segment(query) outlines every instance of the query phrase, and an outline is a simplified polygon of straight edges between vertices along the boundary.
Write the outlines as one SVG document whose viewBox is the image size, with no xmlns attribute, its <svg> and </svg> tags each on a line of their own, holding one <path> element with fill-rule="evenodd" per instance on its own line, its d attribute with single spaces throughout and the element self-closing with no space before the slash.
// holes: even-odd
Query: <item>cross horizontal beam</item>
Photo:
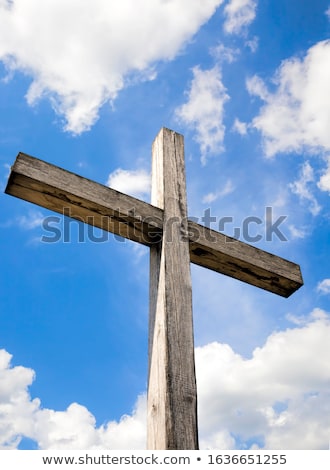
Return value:
<svg viewBox="0 0 330 470">
<path fill-rule="evenodd" d="M 148 246 L 160 240 L 162 230 L 163 211 L 149 204 L 58 167 L 23 153 L 19 153 L 11 170 L 5 193 L 12 195 L 59 213 Z"/>
<path fill-rule="evenodd" d="M 12 168 L 5 192 L 9 194 L 30 202 L 140 243 L 150 247 L 161 239 L 163 230 L 163 210 L 137 199 L 23 153 L 19 153 Z M 188 221 L 188 233 L 182 235 L 189 237 L 190 260 L 193 263 L 240 280 L 287 298 L 303 284 L 299 265 L 205 227 L 193 221 Z M 178 219 L 170 223 L 181 223 Z"/>
</svg>

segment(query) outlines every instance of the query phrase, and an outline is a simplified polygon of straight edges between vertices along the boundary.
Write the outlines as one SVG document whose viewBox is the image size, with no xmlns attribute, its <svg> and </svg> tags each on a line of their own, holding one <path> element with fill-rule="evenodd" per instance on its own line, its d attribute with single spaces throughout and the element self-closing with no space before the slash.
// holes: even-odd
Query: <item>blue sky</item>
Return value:
<svg viewBox="0 0 330 470">
<path fill-rule="evenodd" d="M 330 434 L 330 304 L 329 240 L 330 148 L 330 1 L 236 0 L 106 0 L 0 0 L 0 183 L 1 187 L 0 380 L 0 448 L 88 448 L 129 449 L 145 447 L 145 397 L 147 378 L 148 293 L 148 249 L 107 235 L 107 242 L 92 242 L 87 228 L 60 218 L 52 225 L 70 234 L 69 240 L 46 244 L 41 238 L 49 236 L 44 221 L 52 212 L 3 194 L 10 168 L 19 150 L 148 201 L 152 142 L 162 125 L 185 135 L 186 166 L 189 214 L 200 219 L 208 208 L 217 219 L 212 228 L 218 229 L 222 217 L 232 217 L 232 223 L 226 225 L 226 234 L 233 235 L 249 216 L 259 217 L 263 224 L 250 226 L 249 236 L 262 235 L 256 246 L 301 264 L 305 285 L 290 298 L 285 299 L 192 265 L 194 317 L 201 448 L 328 449 Z M 274 219 L 286 216 L 280 228 L 286 240 L 266 240 L 265 211 L 271 206 Z M 94 238 L 103 236 L 100 231 L 93 230 Z"/>
</svg>

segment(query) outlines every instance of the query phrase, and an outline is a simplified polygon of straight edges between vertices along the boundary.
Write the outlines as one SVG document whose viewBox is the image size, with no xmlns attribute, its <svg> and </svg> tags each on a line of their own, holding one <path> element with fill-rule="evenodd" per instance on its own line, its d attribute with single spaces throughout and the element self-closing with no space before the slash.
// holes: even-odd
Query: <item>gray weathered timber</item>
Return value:
<svg viewBox="0 0 330 470">
<path fill-rule="evenodd" d="M 13 166 L 5 192 L 38 205 L 132 240 L 148 246 L 161 238 L 163 221 L 163 211 L 144 202 L 55 166 L 20 152 Z"/>
<path fill-rule="evenodd" d="M 163 236 L 162 241 L 150 247 L 150 283 L 149 350 L 148 411 L 148 449 L 198 449 L 197 424 L 197 397 L 195 373 L 193 329 L 192 300 L 188 230 L 183 136 L 167 129 L 162 129 L 153 144 L 152 163 L 152 204 L 163 209 Z"/>
<path fill-rule="evenodd" d="M 189 220 L 190 258 L 191 262 L 242 281 L 284 297 L 288 297 L 303 285 L 302 275 L 299 265 L 287 260 L 210 229 Z"/>
<path fill-rule="evenodd" d="M 20 152 L 12 168 L 6 190 L 6 193 L 34 203 L 49 209 L 149 246 L 157 242 L 161 238 L 163 227 L 163 210 L 127 195 Z M 205 227 L 189 220 L 188 227 L 190 261 L 201 266 L 232 277 L 285 297 L 289 296 L 303 284 L 301 273 L 298 265 L 252 246 Z"/>
</svg>

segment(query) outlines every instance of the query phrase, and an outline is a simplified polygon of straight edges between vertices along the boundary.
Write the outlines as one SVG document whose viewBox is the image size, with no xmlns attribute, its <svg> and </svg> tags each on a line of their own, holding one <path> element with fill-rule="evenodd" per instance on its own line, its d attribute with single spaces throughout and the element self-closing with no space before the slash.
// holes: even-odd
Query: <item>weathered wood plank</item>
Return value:
<svg viewBox="0 0 330 470">
<path fill-rule="evenodd" d="M 198 449 L 197 422 L 197 396 L 195 375 L 193 329 L 192 300 L 190 269 L 189 240 L 187 236 L 187 212 L 183 136 L 166 129 L 162 129 L 153 144 L 152 187 L 152 203 L 164 209 L 163 240 L 150 248 L 150 311 L 149 334 L 149 371 L 148 394 L 148 449 Z"/>
<path fill-rule="evenodd" d="M 163 211 L 159 208 L 97 183 L 20 152 L 13 166 L 5 192 L 59 213 L 64 214 L 137 242 L 150 246 L 160 239 L 163 228 Z M 304 284 L 299 266 L 272 254 L 226 236 L 189 220 L 190 259 L 193 263 L 232 277 L 285 297 L 289 296 Z"/>
<path fill-rule="evenodd" d="M 5 192 L 38 205 L 116 234 L 148 246 L 160 239 L 163 222 L 163 211 L 135 198 L 122 193 L 25 154 L 20 153 L 13 166 Z"/>
<path fill-rule="evenodd" d="M 202 226 L 189 220 L 190 258 L 192 263 L 199 265 L 242 281 L 284 297 L 288 297 L 303 285 L 303 281 L 299 265 L 230 237 L 223 234 Z"/>
</svg>

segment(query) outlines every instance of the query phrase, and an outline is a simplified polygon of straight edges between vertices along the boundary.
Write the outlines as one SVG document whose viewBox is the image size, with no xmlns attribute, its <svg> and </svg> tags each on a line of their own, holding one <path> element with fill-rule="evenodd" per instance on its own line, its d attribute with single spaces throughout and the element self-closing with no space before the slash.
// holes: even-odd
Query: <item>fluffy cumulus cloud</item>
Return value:
<svg viewBox="0 0 330 470">
<path fill-rule="evenodd" d="M 247 81 L 247 88 L 251 95 L 258 96 L 264 103 L 260 110 L 259 115 L 254 118 L 252 125 L 263 134 L 265 154 L 270 157 L 282 152 L 325 152 L 330 150 L 330 41 L 322 41 L 311 47 L 304 58 L 291 58 L 283 62 L 273 78 L 274 89 L 270 91 L 262 80 L 255 75 Z"/>
<path fill-rule="evenodd" d="M 33 439 L 37 442 L 40 449 L 103 449 L 107 448 L 118 449 L 141 449 L 145 448 L 146 436 L 146 402 L 145 396 L 140 396 L 137 401 L 136 407 L 131 415 L 123 416 L 119 422 L 114 421 L 97 428 L 95 422 L 95 418 L 87 409 L 87 408 L 76 403 L 71 404 L 65 411 L 57 411 L 46 409 L 39 409 L 34 418 L 34 431 L 29 437 Z"/>
<path fill-rule="evenodd" d="M 199 428 L 201 448 L 230 449 L 240 447 L 262 447 L 270 449 L 327 449 L 330 430 L 330 364 L 328 359 L 330 354 L 330 319 L 328 314 L 320 309 L 315 309 L 308 318 L 293 319 L 295 326 L 287 330 L 273 333 L 262 346 L 255 349 L 251 358 L 247 359 L 234 352 L 230 346 L 215 342 L 196 349 L 196 364 L 199 401 Z M 34 378 L 34 372 L 30 369 L 18 366 L 12 367 L 10 363 L 11 357 L 6 351 L 0 349 L 0 449 L 16 448 L 23 436 L 33 439 L 41 449 L 128 449 L 144 448 L 146 440 L 146 396 L 140 396 L 132 413 L 123 417 L 119 422 L 113 421 L 96 428 L 95 417 L 83 406 L 73 402 L 64 412 L 44 409 L 38 399 L 31 400 L 28 389 Z"/>
<path fill-rule="evenodd" d="M 238 34 L 242 32 L 254 19 L 256 15 L 257 0 L 230 0 L 226 6 L 224 10 L 225 15 L 225 19 L 224 28 L 227 33 L 233 34 Z"/>
<path fill-rule="evenodd" d="M 124 170 L 119 168 L 110 174 L 107 181 L 107 185 L 113 189 L 121 192 L 126 193 L 138 198 L 142 198 L 150 195 L 151 179 L 151 174 L 144 170 L 132 170 L 134 171 Z"/>
<path fill-rule="evenodd" d="M 222 82 L 222 77 L 220 69 L 217 66 L 208 70 L 202 70 L 198 67 L 193 68 L 193 79 L 191 83 L 190 88 L 187 92 L 188 101 L 176 110 L 177 117 L 180 121 L 193 129 L 195 133 L 195 139 L 200 146 L 202 157 L 202 163 L 205 164 L 209 155 L 222 152 L 225 129 L 223 122 L 224 110 L 224 106 L 229 97 Z"/>
<path fill-rule="evenodd" d="M 42 407 L 39 399 L 31 399 L 28 389 L 34 379 L 34 371 L 28 368 L 20 366 L 11 366 L 11 355 L 4 350 L 0 350 L 0 449 L 12 449 L 18 446 L 23 436 L 35 441 L 40 449 L 91 449 L 114 448 L 120 449 L 137 448 L 144 448 L 146 437 L 145 421 L 146 411 L 146 401 L 144 395 L 138 398 L 136 406 L 131 415 L 125 416 L 118 422 L 111 422 L 97 428 L 95 424 L 95 417 L 83 406 L 73 402 L 65 411 L 56 411 Z"/>
<path fill-rule="evenodd" d="M 153 68 L 158 60 L 171 60 L 213 14 L 223 0 L 123 0 L 119 2 L 115 0 L 73 0 L 69 2 L 65 0 L 0 0 L 0 59 L 4 64 L 8 72 L 8 79 L 14 72 L 19 71 L 31 78 L 31 84 L 26 94 L 27 101 L 31 106 L 46 96 L 51 102 L 53 107 L 58 114 L 64 117 L 66 130 L 75 133 L 80 133 L 90 128 L 97 118 L 100 107 L 107 102 L 112 101 L 133 75 L 143 80 L 152 79 L 155 75 Z"/>
<path fill-rule="evenodd" d="M 34 371 L 28 368 L 17 366 L 12 368 L 10 364 L 12 356 L 4 350 L 0 350 L 0 445 L 0 449 L 9 449 L 16 448 L 20 441 L 20 435 L 30 435 L 32 432 L 34 416 L 40 405 L 39 399 L 31 400 L 28 390 L 34 379 Z"/>
<path fill-rule="evenodd" d="M 330 429 L 330 408 L 329 404 L 330 392 L 330 365 L 328 359 L 330 351 L 330 321 L 326 313 L 317 309 L 303 322 L 301 327 L 273 333 L 262 347 L 255 349 L 251 359 L 245 359 L 233 351 L 228 345 L 213 343 L 196 349 L 196 365 L 198 376 L 198 383 L 200 418 L 200 431 L 203 448 L 211 447 L 218 437 L 232 445 L 229 438 L 234 436 L 241 442 L 272 449 L 327 449 Z"/>
</svg>

